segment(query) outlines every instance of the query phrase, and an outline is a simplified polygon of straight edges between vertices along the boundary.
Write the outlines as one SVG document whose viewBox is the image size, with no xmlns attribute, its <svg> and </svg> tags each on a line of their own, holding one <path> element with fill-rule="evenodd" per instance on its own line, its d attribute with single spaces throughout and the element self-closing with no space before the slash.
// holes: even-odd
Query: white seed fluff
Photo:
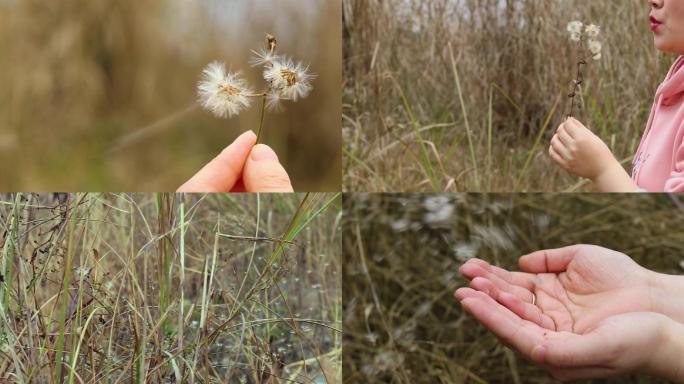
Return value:
<svg viewBox="0 0 684 384">
<path fill-rule="evenodd" d="M 596 25 L 592 24 L 585 27 L 585 33 L 588 39 L 596 39 L 600 33 L 600 27 Z"/>
<path fill-rule="evenodd" d="M 316 76 L 308 72 L 308 67 L 304 67 L 302 63 L 294 63 L 290 58 L 279 58 L 273 61 L 271 66 L 266 68 L 263 74 L 264 79 L 269 83 L 272 89 L 276 91 L 279 98 L 287 100 L 296 101 L 301 98 L 305 98 L 312 89 L 311 82 Z"/>
<path fill-rule="evenodd" d="M 601 58 L 602 44 L 601 42 L 593 40 L 588 41 L 588 48 L 591 53 L 594 60 L 598 60 Z"/>
<path fill-rule="evenodd" d="M 198 91 L 199 101 L 202 107 L 210 111 L 219 118 L 230 118 L 237 115 L 242 111 L 250 107 L 251 100 L 249 96 L 252 92 L 247 85 L 246 81 L 240 77 L 239 73 L 227 72 L 223 63 L 215 61 L 211 63 L 203 70 L 201 79 L 198 84 Z"/>
<path fill-rule="evenodd" d="M 260 66 L 270 66 L 274 61 L 279 59 L 279 56 L 273 53 L 269 49 L 262 48 L 257 51 L 252 51 L 253 55 L 249 62 L 253 67 Z"/>
<path fill-rule="evenodd" d="M 276 90 L 272 90 L 267 93 L 266 98 L 266 106 L 269 111 L 279 112 L 283 109 L 281 101 L 281 98 L 279 94 Z"/>
<path fill-rule="evenodd" d="M 583 34 L 583 30 L 584 26 L 582 22 L 578 21 L 571 21 L 567 26 L 567 31 L 569 32 L 571 36 L 571 40 L 577 42 L 581 40 Z"/>
</svg>

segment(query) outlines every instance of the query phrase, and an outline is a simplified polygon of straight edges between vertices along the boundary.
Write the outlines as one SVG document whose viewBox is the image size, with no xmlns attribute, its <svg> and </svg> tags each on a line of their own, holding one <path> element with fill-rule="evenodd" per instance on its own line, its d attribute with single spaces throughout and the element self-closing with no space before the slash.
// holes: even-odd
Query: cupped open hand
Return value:
<svg viewBox="0 0 684 384">
<path fill-rule="evenodd" d="M 665 315 L 653 312 L 653 300 L 651 296 L 652 272 L 641 267 L 626 255 L 596 246 L 578 245 L 566 248 L 536 252 L 522 257 L 519 262 L 522 272 L 511 272 L 477 259 L 470 260 L 460 268 L 462 274 L 471 281 L 470 288 L 459 288 L 455 295 L 464 308 L 504 342 L 528 358 L 545 366 L 558 379 L 573 379 L 610 376 L 617 373 L 637 371 L 650 372 L 655 352 L 663 341 L 663 325 L 673 321 Z"/>
<path fill-rule="evenodd" d="M 550 330 L 583 333 L 607 317 L 623 313 L 652 311 L 653 305 L 651 294 L 652 276 L 650 271 L 640 266 L 624 254 L 596 246 L 586 245 L 578 245 L 560 249 L 540 251 L 521 257 L 519 263 L 522 272 L 510 272 L 477 259 L 470 260 L 460 268 L 461 273 L 471 281 L 470 285 L 472 289 L 484 292 L 522 318 Z"/>
</svg>

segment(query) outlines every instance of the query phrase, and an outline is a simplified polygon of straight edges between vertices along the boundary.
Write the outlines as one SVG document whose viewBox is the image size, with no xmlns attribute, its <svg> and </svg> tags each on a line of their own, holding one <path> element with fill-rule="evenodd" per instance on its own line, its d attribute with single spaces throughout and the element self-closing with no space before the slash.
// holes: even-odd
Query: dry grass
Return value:
<svg viewBox="0 0 684 384">
<path fill-rule="evenodd" d="M 278 153 L 298 191 L 339 191 L 341 184 L 340 94 L 341 90 L 341 4 L 311 0 L 243 0 L 227 2 L 204 1 L 120 0 L 99 1 L 67 0 L 46 4 L 39 0 L 0 1 L 0 174 L 0 191 L 96 190 L 101 191 L 174 191 L 236 137 L 247 129 L 258 130 L 260 109 L 253 108 L 236 119 L 218 119 L 196 106 L 197 84 L 203 67 L 213 60 L 226 61 L 233 70 L 241 70 L 251 84 L 263 84 L 260 69 L 249 67 L 250 50 L 263 46 L 266 32 L 276 34 L 281 51 L 311 64 L 311 70 L 318 74 L 312 95 L 296 104 L 287 104 L 285 112 L 267 115 L 264 140 Z"/>
<path fill-rule="evenodd" d="M 628 167 L 644 128 L 655 91 L 674 58 L 655 51 L 647 18 L 649 4 L 643 1 L 529 0 L 510 1 L 492 0 L 343 0 L 344 74 L 343 119 L 345 191 L 544 191 L 587 190 L 584 186 L 552 164 L 546 152 L 551 135 L 569 109 L 568 95 L 574 74 L 576 54 L 565 29 L 568 22 L 575 19 L 601 24 L 604 54 L 599 64 L 589 66 L 582 94 L 585 107 L 577 116 L 605 140 L 616 155 Z"/>
<path fill-rule="evenodd" d="M 454 289 L 468 284 L 458 273 L 458 267 L 469 257 L 475 256 L 508 268 L 516 268 L 518 256 L 532 251 L 580 243 L 592 243 L 625 252 L 646 268 L 668 273 L 683 274 L 684 267 L 684 234 L 671 230 L 680 226 L 684 212 L 681 198 L 662 195 L 439 195 L 380 195 L 358 194 L 344 200 L 343 266 L 344 270 L 344 381 L 348 383 L 544 383 L 553 381 L 544 371 L 522 359 L 501 344 L 476 321 L 462 310 L 453 296 Z M 622 377 L 602 382 L 625 383 L 652 383 L 657 381 L 642 377 Z"/>
<path fill-rule="evenodd" d="M 228 383 L 341 382 L 341 269 L 339 264 L 341 199 L 336 195 L 241 195 L 108 194 L 50 195 L 19 194 L 4 196 L 0 202 L 0 237 L 3 281 L 0 286 L 0 380 L 21 383 L 115 383 L 119 382 Z"/>
</svg>

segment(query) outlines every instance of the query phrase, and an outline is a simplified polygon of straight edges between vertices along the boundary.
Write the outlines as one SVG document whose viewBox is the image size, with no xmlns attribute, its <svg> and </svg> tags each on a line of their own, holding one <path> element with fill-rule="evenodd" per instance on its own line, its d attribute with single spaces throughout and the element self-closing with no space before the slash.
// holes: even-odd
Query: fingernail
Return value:
<svg viewBox="0 0 684 384">
<path fill-rule="evenodd" d="M 533 348 L 533 349 L 531 353 L 532 360 L 539 363 L 543 363 L 544 361 L 545 356 L 546 352 L 546 347 L 542 345 L 538 345 Z"/>
<path fill-rule="evenodd" d="M 253 161 L 265 161 L 278 162 L 278 158 L 275 152 L 271 148 L 267 146 L 262 144 L 258 144 L 252 149 L 251 153 L 251 157 Z"/>
</svg>

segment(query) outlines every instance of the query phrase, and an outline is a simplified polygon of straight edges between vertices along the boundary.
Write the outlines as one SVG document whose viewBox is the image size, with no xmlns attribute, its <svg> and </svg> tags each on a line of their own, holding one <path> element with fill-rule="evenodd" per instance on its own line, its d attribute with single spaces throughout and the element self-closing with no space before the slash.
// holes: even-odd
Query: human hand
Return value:
<svg viewBox="0 0 684 384">
<path fill-rule="evenodd" d="M 588 245 L 576 245 L 559 249 L 540 251 L 521 257 L 519 262 L 522 272 L 512 272 L 493 266 L 482 260 L 471 259 L 460 268 L 461 273 L 471 281 L 470 287 L 487 294 L 522 318 L 545 328 L 558 331 L 586 332 L 607 317 L 621 313 L 653 311 L 655 301 L 651 296 L 655 273 L 640 266 L 624 254 L 600 247 Z"/>
<path fill-rule="evenodd" d="M 549 330 L 520 317 L 485 293 L 468 288 L 462 288 L 455 292 L 464 309 L 472 315 L 499 338 L 502 342 L 516 350 L 526 358 L 544 366 L 553 377 L 565 381 L 606 377 L 623 373 L 641 373 L 660 377 L 684 383 L 684 374 L 679 359 L 684 350 L 684 326 L 663 315 L 645 312 L 626 313 L 605 318 L 584 332 Z"/>
<path fill-rule="evenodd" d="M 616 165 L 621 167 L 605 143 L 597 136 L 576 119 L 570 117 L 561 124 L 551 141 L 551 145 L 549 149 L 549 153 L 552 159 L 565 170 L 576 176 L 586 178 L 594 181 L 604 173 L 612 171 Z"/>
<path fill-rule="evenodd" d="M 684 326 L 670 317 L 683 315 L 678 305 L 662 305 L 669 302 L 680 302 L 681 278 L 658 274 L 641 267 L 624 254 L 595 246 L 579 245 L 555 250 L 535 252 L 520 259 L 521 272 L 510 272 L 476 259 L 470 260 L 461 267 L 461 273 L 471 280 L 470 288 L 460 288 L 455 294 L 465 308 L 494 333 L 525 356 L 544 365 L 556 376 L 563 379 L 598 377 L 634 370 L 672 378 L 684 373 L 673 370 L 679 363 L 667 364 L 676 354 L 654 359 L 655 352 L 646 349 L 662 341 L 663 321 L 671 322 L 667 329 Z M 679 328 L 678 340 L 682 340 L 684 332 Z M 666 281 L 669 286 L 664 286 L 660 281 Z M 639 334 L 633 335 L 635 327 Z"/>
<path fill-rule="evenodd" d="M 179 188 L 177 192 L 292 192 L 293 190 L 288 174 L 279 162 L 277 155 L 271 148 L 263 144 L 256 144 L 256 136 L 251 130 L 242 134 L 196 174 Z"/>
</svg>

